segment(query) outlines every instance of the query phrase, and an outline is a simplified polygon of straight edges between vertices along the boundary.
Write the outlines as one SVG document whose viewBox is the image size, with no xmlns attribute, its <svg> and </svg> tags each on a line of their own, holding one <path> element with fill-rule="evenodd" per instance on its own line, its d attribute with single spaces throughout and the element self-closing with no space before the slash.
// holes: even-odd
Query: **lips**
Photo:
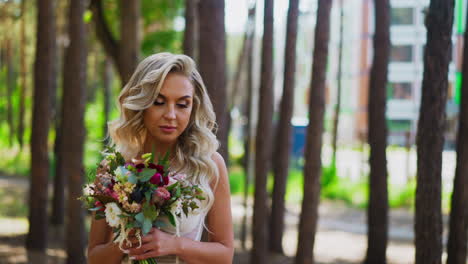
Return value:
<svg viewBox="0 0 468 264">
<path fill-rule="evenodd" d="M 160 128 L 163 132 L 170 133 L 176 131 L 176 127 L 174 126 L 160 126 Z"/>
</svg>

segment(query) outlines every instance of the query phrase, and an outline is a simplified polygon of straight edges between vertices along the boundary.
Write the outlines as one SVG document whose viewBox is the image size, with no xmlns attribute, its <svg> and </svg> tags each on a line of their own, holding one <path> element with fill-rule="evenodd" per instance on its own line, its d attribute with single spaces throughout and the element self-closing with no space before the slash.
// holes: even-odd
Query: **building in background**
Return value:
<svg viewBox="0 0 468 264">
<path fill-rule="evenodd" d="M 387 92 L 387 116 L 389 132 L 389 144 L 403 145 L 415 143 L 416 130 L 422 91 L 422 83 L 424 66 L 423 62 L 424 50 L 426 39 L 426 29 L 424 23 L 425 11 L 429 4 L 429 0 L 391 0 L 391 40 L 392 44 L 390 59 Z M 344 0 L 344 33 L 343 42 L 342 109 L 340 117 L 339 134 L 339 144 L 353 144 L 365 140 L 367 131 L 367 99 L 370 69 L 372 61 L 372 43 L 374 24 L 372 0 Z M 311 0 L 301 14 L 299 28 L 297 82 L 295 108 L 295 123 L 301 126 L 307 118 L 307 102 L 310 79 L 312 51 L 313 45 L 313 32 L 316 14 L 316 0 Z M 453 147 L 455 143 L 461 73 L 462 47 L 464 27 L 464 18 L 467 0 L 456 0 L 455 19 L 454 24 L 452 61 L 449 68 L 449 82 L 447 106 L 447 116 L 446 147 Z M 331 128 L 333 109 L 336 101 L 339 33 L 339 0 L 334 3 L 332 14 L 332 23 L 331 42 L 328 74 L 326 128 L 329 133 Z M 281 86 L 282 82 L 277 82 L 277 91 Z"/>
</svg>

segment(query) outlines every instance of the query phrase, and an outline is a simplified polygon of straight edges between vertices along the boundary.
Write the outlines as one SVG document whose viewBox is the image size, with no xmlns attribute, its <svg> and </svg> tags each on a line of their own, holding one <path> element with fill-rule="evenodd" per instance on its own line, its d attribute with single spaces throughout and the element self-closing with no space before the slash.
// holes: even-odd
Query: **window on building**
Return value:
<svg viewBox="0 0 468 264">
<path fill-rule="evenodd" d="M 412 98 L 412 83 L 408 82 L 395 82 L 393 83 L 389 83 L 387 86 L 387 98 L 390 99 L 411 100 Z"/>
<path fill-rule="evenodd" d="M 403 132 L 410 131 L 411 129 L 411 120 L 387 120 L 387 125 L 390 132 Z"/>
<path fill-rule="evenodd" d="M 413 58 L 413 46 L 409 45 L 393 45 L 391 49 L 391 61 L 394 62 L 412 62 Z"/>
<path fill-rule="evenodd" d="M 406 7 L 404 8 L 392 8 L 391 11 L 391 24 L 394 25 L 413 25 L 414 23 L 414 9 L 410 7 Z"/>
</svg>

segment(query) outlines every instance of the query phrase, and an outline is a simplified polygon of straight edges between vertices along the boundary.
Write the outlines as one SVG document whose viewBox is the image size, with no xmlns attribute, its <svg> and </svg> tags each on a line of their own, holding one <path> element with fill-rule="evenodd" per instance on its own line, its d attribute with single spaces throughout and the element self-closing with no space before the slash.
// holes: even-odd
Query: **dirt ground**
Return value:
<svg viewBox="0 0 468 264">
<path fill-rule="evenodd" d="M 366 216 L 365 211 L 349 207 L 337 202 L 321 202 L 319 212 L 320 217 L 316 236 L 314 253 L 317 264 L 348 264 L 361 263 L 365 254 L 367 241 L 366 236 Z M 388 264 L 408 264 L 413 263 L 414 256 L 413 237 L 413 217 L 411 211 L 403 209 L 390 211 L 390 228 L 389 235 L 390 239 L 387 251 Z M 0 263 L 27 263 L 27 254 L 24 248 L 25 235 L 28 229 L 28 223 L 25 218 L 7 217 L 0 215 Z M 292 264 L 297 245 L 297 226 L 300 209 L 298 205 L 287 205 L 286 228 L 283 243 L 286 256 L 271 255 L 269 263 L 276 264 Z M 249 263 L 249 251 L 242 250 L 238 239 L 240 232 L 240 225 L 244 212 L 241 198 L 236 196 L 232 198 L 232 209 L 236 242 L 236 252 L 234 260 L 234 264 Z M 27 181 L 4 177 L 0 177 L 0 193 L 13 192 L 15 196 L 23 196 L 21 200 L 26 201 L 28 185 Z M 64 263 L 66 254 L 63 249 L 64 243 L 57 235 L 51 234 L 47 251 L 48 263 Z M 5 201 L 5 196 L 0 198 L 0 206 L 9 206 Z M 250 236 L 247 241 L 247 247 L 251 247 Z M 251 209 L 246 216 L 251 217 Z"/>
</svg>

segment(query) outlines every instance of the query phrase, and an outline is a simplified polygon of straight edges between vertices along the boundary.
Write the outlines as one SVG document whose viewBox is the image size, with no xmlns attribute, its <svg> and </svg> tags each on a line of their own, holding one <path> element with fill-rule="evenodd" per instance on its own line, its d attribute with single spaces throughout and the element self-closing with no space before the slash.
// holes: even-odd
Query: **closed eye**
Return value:
<svg viewBox="0 0 468 264">
<path fill-rule="evenodd" d="M 155 100 L 154 105 L 163 105 L 164 103 L 165 102 L 160 102 L 156 101 Z"/>
<path fill-rule="evenodd" d="M 188 105 L 184 104 L 178 104 L 176 105 L 182 108 L 188 108 Z"/>
</svg>

